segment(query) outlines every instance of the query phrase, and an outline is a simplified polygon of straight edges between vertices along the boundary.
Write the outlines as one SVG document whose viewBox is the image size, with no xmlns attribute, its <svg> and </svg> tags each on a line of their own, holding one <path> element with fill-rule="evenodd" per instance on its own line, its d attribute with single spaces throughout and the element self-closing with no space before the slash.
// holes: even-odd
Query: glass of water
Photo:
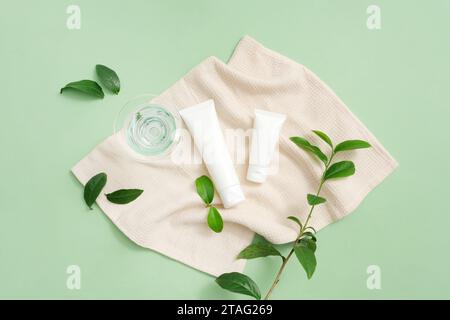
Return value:
<svg viewBox="0 0 450 320">
<path fill-rule="evenodd" d="M 176 109 L 156 104 L 150 102 L 154 95 L 147 94 L 136 97 L 126 103 L 117 116 L 115 126 L 115 132 L 119 131 L 129 147 L 138 154 L 150 160 L 168 156 L 179 141 L 179 128 L 180 118 Z"/>
</svg>

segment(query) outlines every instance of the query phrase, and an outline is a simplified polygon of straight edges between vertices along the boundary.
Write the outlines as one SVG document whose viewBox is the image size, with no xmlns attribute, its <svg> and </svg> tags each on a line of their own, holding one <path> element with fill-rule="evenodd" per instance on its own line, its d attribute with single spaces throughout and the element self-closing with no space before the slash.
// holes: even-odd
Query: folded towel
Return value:
<svg viewBox="0 0 450 320">
<path fill-rule="evenodd" d="M 255 231 L 271 242 L 279 244 L 293 241 L 297 235 L 297 226 L 285 217 L 295 214 L 304 221 L 308 211 L 305 194 L 315 192 L 319 182 L 322 168 L 313 158 L 289 141 L 290 136 L 304 136 L 325 149 L 326 145 L 310 131 L 316 129 L 328 133 L 334 142 L 350 139 L 360 139 L 369 141 L 373 148 L 362 151 L 344 153 L 344 157 L 353 161 L 357 168 L 354 176 L 346 179 L 327 182 L 321 194 L 327 199 L 327 203 L 316 208 L 310 224 L 316 228 L 320 229 L 352 212 L 369 192 L 394 170 L 397 163 L 371 133 L 349 110 L 330 88 L 304 66 L 266 48 L 246 35 L 238 44 L 228 64 L 214 57 L 209 57 L 152 102 L 180 110 L 209 99 L 214 99 L 222 130 L 239 129 L 247 130 L 252 128 L 255 108 L 286 114 L 287 118 L 280 135 L 279 150 L 279 171 L 263 184 L 256 184 L 246 180 L 247 163 L 236 163 L 235 167 L 247 200 L 231 209 L 220 209 L 224 222 L 224 231 L 218 234 L 211 231 L 206 224 L 207 211 L 196 193 L 194 179 L 208 172 L 203 164 L 175 163 L 169 158 L 150 162 L 142 161 L 131 150 L 120 134 L 112 135 L 94 149 L 71 170 L 83 185 L 96 173 L 105 171 L 108 175 L 107 192 L 122 188 L 139 188 L 145 190 L 142 196 L 127 205 L 110 204 L 102 193 L 97 200 L 98 205 L 123 233 L 139 245 L 152 249 L 195 268 L 216 276 L 225 272 L 242 271 L 246 260 L 236 260 L 237 254 L 252 241 Z M 229 145 L 230 152 L 234 155 L 236 146 Z M 221 201 L 217 196 L 216 203 Z"/>
</svg>

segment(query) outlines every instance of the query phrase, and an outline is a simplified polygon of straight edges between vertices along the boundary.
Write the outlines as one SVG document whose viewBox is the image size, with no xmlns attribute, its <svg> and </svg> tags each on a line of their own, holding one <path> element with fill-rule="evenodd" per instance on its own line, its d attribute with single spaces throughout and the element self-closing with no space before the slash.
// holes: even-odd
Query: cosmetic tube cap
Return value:
<svg viewBox="0 0 450 320">
<path fill-rule="evenodd" d="M 249 165 L 247 173 L 247 180 L 258 183 L 262 183 L 266 181 L 268 173 L 267 174 L 267 169 L 268 168 L 254 165 Z"/>
<path fill-rule="evenodd" d="M 219 192 L 220 197 L 221 197 L 224 208 L 230 208 L 245 200 L 245 197 L 243 193 L 240 185 L 238 184 L 239 185 L 234 185 L 230 187 L 228 187 L 224 189 Z"/>
</svg>

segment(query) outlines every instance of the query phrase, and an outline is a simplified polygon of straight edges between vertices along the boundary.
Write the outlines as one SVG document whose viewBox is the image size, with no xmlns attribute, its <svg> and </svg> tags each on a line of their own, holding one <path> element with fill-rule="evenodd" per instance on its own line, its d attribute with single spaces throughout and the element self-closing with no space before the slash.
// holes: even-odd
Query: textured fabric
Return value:
<svg viewBox="0 0 450 320">
<path fill-rule="evenodd" d="M 204 164 L 175 164 L 169 159 L 146 163 L 134 157 L 120 134 L 113 135 L 100 144 L 73 168 L 73 172 L 83 185 L 95 174 L 102 171 L 108 174 L 107 192 L 121 188 L 140 188 L 145 190 L 141 197 L 128 205 L 116 205 L 108 202 L 102 193 L 96 202 L 107 215 L 131 240 L 144 247 L 152 249 L 200 270 L 215 275 L 232 271 L 242 271 L 246 261 L 235 259 L 240 250 L 250 243 L 255 232 L 274 243 L 286 243 L 294 240 L 297 234 L 297 226 L 286 216 L 295 215 L 305 220 L 308 207 L 305 195 L 316 191 L 322 169 L 320 163 L 289 141 L 290 136 L 305 136 L 326 151 L 328 146 L 311 132 L 312 128 L 324 131 L 336 142 L 348 139 L 361 139 L 369 141 L 373 147 L 369 149 L 346 152 L 337 156 L 336 160 L 344 158 L 354 161 L 357 169 L 355 175 L 346 179 L 327 182 L 321 194 L 328 200 L 326 204 L 317 207 L 310 222 L 316 229 L 320 229 L 352 212 L 370 191 L 395 169 L 396 162 L 361 122 L 356 118 L 336 95 L 314 74 L 302 65 L 264 47 L 250 37 L 243 37 L 227 65 L 215 57 L 209 57 L 153 101 L 179 110 L 210 99 L 214 99 L 222 130 L 241 128 L 245 130 L 252 128 L 255 108 L 286 114 L 287 118 L 280 134 L 279 149 L 279 171 L 263 184 L 256 184 L 245 180 L 248 163 L 234 165 L 247 200 L 231 209 L 220 209 L 226 226 L 221 234 L 213 233 L 206 225 L 206 211 L 195 190 L 194 179 L 207 172 Z M 232 145 L 229 152 L 234 153 Z M 221 201 L 217 196 L 215 202 Z"/>
</svg>

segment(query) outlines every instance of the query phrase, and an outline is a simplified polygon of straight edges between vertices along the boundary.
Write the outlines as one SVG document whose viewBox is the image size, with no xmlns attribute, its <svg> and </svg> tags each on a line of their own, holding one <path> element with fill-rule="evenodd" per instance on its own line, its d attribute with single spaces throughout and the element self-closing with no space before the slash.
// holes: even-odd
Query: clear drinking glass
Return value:
<svg viewBox="0 0 450 320">
<path fill-rule="evenodd" d="M 120 133 L 127 144 L 132 150 L 145 159 L 150 160 L 161 158 L 168 156 L 179 141 L 180 116 L 175 108 L 156 104 L 149 102 L 156 96 L 148 93 L 134 98 L 127 102 L 122 108 L 116 118 L 114 131 Z"/>
</svg>

